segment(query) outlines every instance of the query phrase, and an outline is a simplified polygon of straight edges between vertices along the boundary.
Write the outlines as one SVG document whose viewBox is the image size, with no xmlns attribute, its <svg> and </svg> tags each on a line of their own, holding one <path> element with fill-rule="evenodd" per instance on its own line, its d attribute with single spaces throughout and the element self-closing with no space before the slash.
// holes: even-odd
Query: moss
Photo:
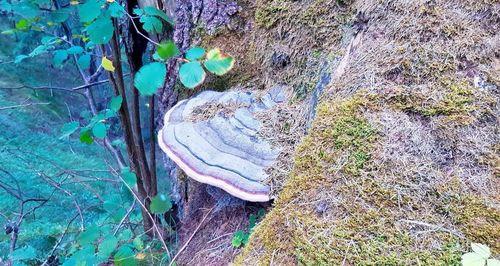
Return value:
<svg viewBox="0 0 500 266">
<path fill-rule="evenodd" d="M 260 4 L 258 8 L 256 9 L 255 14 L 255 21 L 257 25 L 268 29 L 272 27 L 281 19 L 283 19 L 283 13 L 289 10 L 280 0 L 278 3 L 274 3 L 274 2 L 266 4 Z"/>
<path fill-rule="evenodd" d="M 294 170 L 275 203 L 275 207 L 255 230 L 251 237 L 250 243 L 236 261 L 237 265 L 249 264 L 244 260 L 252 251 L 252 247 L 259 247 L 258 253 L 259 265 L 268 265 L 271 261 L 283 265 L 339 265 L 343 263 L 352 265 L 459 265 L 463 240 L 446 230 L 438 230 L 428 233 L 424 236 L 414 235 L 411 224 L 404 224 L 406 220 L 411 218 L 440 221 L 439 214 L 435 213 L 430 217 L 428 212 L 434 209 L 434 200 L 431 196 L 428 201 L 416 200 L 411 195 L 401 194 L 401 185 L 392 174 L 381 178 L 377 167 L 371 160 L 379 135 L 364 116 L 365 112 L 376 112 L 379 104 L 384 103 L 378 97 L 364 93 L 358 93 L 345 101 L 327 100 L 320 104 L 317 115 L 309 134 L 298 148 L 296 153 Z M 317 202 L 326 204 L 328 211 L 324 212 Z"/>
<path fill-rule="evenodd" d="M 464 196 L 466 197 L 455 196 L 447 207 L 447 210 L 453 219 L 466 235 L 470 239 L 475 242 L 486 244 L 492 249 L 493 254 L 496 254 L 500 253 L 500 242 L 498 241 L 500 238 L 500 210 L 486 206 L 483 200 L 475 196 Z"/>
<path fill-rule="evenodd" d="M 453 82 L 448 80 L 442 80 L 440 84 L 442 86 L 445 93 L 444 97 L 440 100 L 436 101 L 427 95 L 416 93 L 406 93 L 399 94 L 391 98 L 391 100 L 395 106 L 399 109 L 416 113 L 421 115 L 430 117 L 431 116 L 442 115 L 460 117 L 457 115 L 465 115 L 477 109 L 473 104 L 474 100 L 474 88 L 466 81 Z"/>
</svg>

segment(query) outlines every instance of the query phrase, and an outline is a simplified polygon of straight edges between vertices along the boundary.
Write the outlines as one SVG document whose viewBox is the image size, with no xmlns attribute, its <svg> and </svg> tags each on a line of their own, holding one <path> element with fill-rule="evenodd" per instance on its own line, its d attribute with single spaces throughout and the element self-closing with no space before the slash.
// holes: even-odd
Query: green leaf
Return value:
<svg viewBox="0 0 500 266">
<path fill-rule="evenodd" d="M 137 178 L 135 173 L 131 171 L 129 167 L 126 167 L 121 170 L 122 176 L 123 179 L 128 186 L 133 187 L 136 185 Z"/>
<path fill-rule="evenodd" d="M 160 45 L 157 49 L 157 52 L 160 57 L 165 60 L 167 60 L 175 56 L 179 55 L 179 50 L 173 41 L 168 41 L 161 44 Z"/>
<path fill-rule="evenodd" d="M 164 64 L 159 62 L 155 62 L 143 66 L 137 73 L 134 81 L 134 85 L 139 91 L 143 95 L 149 96 L 155 94 L 158 89 L 163 86 L 165 80 L 166 72 L 166 68 Z"/>
<path fill-rule="evenodd" d="M 89 38 L 93 43 L 98 44 L 106 44 L 112 38 L 114 30 L 111 19 L 109 17 L 101 16 L 86 28 Z"/>
<path fill-rule="evenodd" d="M 14 250 L 11 254 L 10 252 L 9 258 L 12 260 L 28 260 L 36 258 L 36 250 L 31 246 L 27 246 Z"/>
<path fill-rule="evenodd" d="M 155 214 L 162 214 L 166 212 L 172 208 L 172 204 L 170 199 L 167 195 L 163 194 L 159 194 L 152 198 L 152 200 L 150 206 L 150 211 Z"/>
<path fill-rule="evenodd" d="M 243 239 L 244 239 L 245 233 L 245 232 L 239 230 L 234 233 L 236 234 L 234 234 L 231 242 L 232 246 L 237 248 L 241 247 Z"/>
<path fill-rule="evenodd" d="M 120 18 L 124 16 L 125 14 L 125 10 L 123 6 L 121 5 L 116 1 L 114 1 L 114 2 L 110 4 L 108 10 L 110 15 L 115 18 Z"/>
<path fill-rule="evenodd" d="M 99 16 L 101 12 L 101 4 L 99 1 L 95 0 L 89 0 L 84 4 L 80 5 L 78 8 L 78 12 L 80 19 L 80 21 L 86 23 L 91 22 Z"/>
<path fill-rule="evenodd" d="M 88 144 L 92 144 L 94 140 L 93 139 L 90 130 L 86 129 L 87 130 L 81 130 L 80 133 L 80 141 L 83 143 Z"/>
<path fill-rule="evenodd" d="M 97 138 L 98 138 L 102 139 L 106 137 L 107 133 L 107 129 L 105 124 L 101 122 L 99 122 L 95 124 L 92 130 L 93 135 Z"/>
<path fill-rule="evenodd" d="M 249 218 L 248 231 L 251 232 L 255 226 L 257 221 L 257 216 L 253 214 L 251 214 Z"/>
<path fill-rule="evenodd" d="M 138 16 L 142 16 L 144 14 L 144 10 L 140 8 L 136 8 L 133 10 L 133 14 L 137 15 Z"/>
<path fill-rule="evenodd" d="M 139 237 L 141 236 L 137 236 L 133 241 L 134 246 L 137 250 L 142 251 L 144 248 L 144 244 L 141 238 Z"/>
<path fill-rule="evenodd" d="M 88 68 L 89 68 L 90 64 L 91 57 L 90 54 L 83 54 L 78 58 L 77 63 L 80 67 L 81 68 L 84 70 Z"/>
<path fill-rule="evenodd" d="M 143 9 L 145 14 L 152 16 L 160 17 L 161 18 L 165 21 L 172 25 L 174 25 L 174 23 L 172 19 L 164 12 L 152 6 L 147 6 Z"/>
<path fill-rule="evenodd" d="M 206 76 L 206 74 L 201 65 L 198 61 L 192 61 L 194 62 L 189 62 L 182 65 L 181 66 L 179 70 L 179 77 L 182 84 L 188 88 L 194 88 L 199 85 L 203 82 Z"/>
<path fill-rule="evenodd" d="M 27 30 L 29 28 L 30 24 L 31 24 L 29 20 L 25 19 L 21 19 L 15 24 L 15 28 L 19 30 Z"/>
<path fill-rule="evenodd" d="M 186 59 L 190 60 L 191 61 L 198 60 L 204 56 L 205 55 L 205 51 L 203 48 L 199 47 L 192 47 L 194 48 L 190 48 L 186 53 Z"/>
<path fill-rule="evenodd" d="M 485 259 L 480 255 L 474 252 L 463 254 L 461 258 L 462 266 L 484 266 L 486 263 L 486 259 Z"/>
<path fill-rule="evenodd" d="M 127 241 L 127 242 L 131 239 L 133 234 L 131 230 L 127 228 L 128 229 L 126 229 L 119 235 L 118 240 L 121 241 Z"/>
<path fill-rule="evenodd" d="M 56 23 L 60 23 L 65 21 L 68 19 L 71 12 L 72 11 L 68 8 L 60 8 L 62 9 L 52 11 L 50 14 L 51 20 Z"/>
<path fill-rule="evenodd" d="M 50 49 L 54 47 L 50 45 L 39 45 L 28 55 L 31 57 L 32 57 L 46 53 L 47 53 L 48 49 Z"/>
<path fill-rule="evenodd" d="M 243 237 L 241 242 L 243 245 L 247 245 L 249 240 L 249 236 L 251 236 L 247 233 L 245 233 Z"/>
<path fill-rule="evenodd" d="M 108 258 L 116 248 L 118 243 L 118 241 L 116 237 L 111 234 L 111 235 L 106 236 L 106 238 L 99 244 L 98 251 L 98 257 L 103 258 Z"/>
<path fill-rule="evenodd" d="M 120 109 L 123 101 L 123 97 L 120 95 L 113 97 L 110 103 L 110 109 L 116 112 L 118 112 Z"/>
<path fill-rule="evenodd" d="M 204 62 L 204 66 L 206 67 L 208 71 L 212 73 L 220 76 L 225 74 L 234 67 L 234 58 L 230 56 L 224 55 L 221 53 L 219 49 L 213 49 L 207 53 L 207 59 L 209 59 Z"/>
<path fill-rule="evenodd" d="M 491 255 L 490 248 L 487 246 L 483 244 L 475 243 L 471 243 L 471 247 L 474 252 L 481 256 L 485 259 L 489 258 Z"/>
<path fill-rule="evenodd" d="M 82 244 L 82 245 L 81 249 L 74 253 L 71 257 L 73 261 L 73 263 L 66 264 L 66 262 L 62 265 L 81 266 L 94 265 L 96 264 L 91 264 L 91 261 L 95 259 L 95 248 L 93 244 L 88 243 L 86 244 Z"/>
<path fill-rule="evenodd" d="M 40 11 L 40 9 L 34 4 L 27 1 L 22 1 L 24 2 L 19 2 L 13 5 L 12 6 L 13 12 L 16 14 L 20 15 L 20 16 L 28 19 L 33 18 L 39 15 Z"/>
<path fill-rule="evenodd" d="M 59 138 L 59 139 L 63 139 L 68 137 L 72 134 L 78 129 L 80 125 L 79 122 L 75 121 L 71 122 L 69 122 L 63 125 L 63 126 L 61 129 L 62 134 Z"/>
<path fill-rule="evenodd" d="M 100 231 L 98 227 L 94 225 L 94 226 L 87 227 L 83 232 L 79 234 L 78 238 L 78 242 L 82 245 L 90 244 L 94 242 L 98 239 L 100 235 Z"/>
<path fill-rule="evenodd" d="M 156 17 L 148 16 L 143 16 L 140 18 L 140 22 L 144 24 L 143 25 L 144 30 L 150 33 L 161 33 L 163 28 L 162 22 L 157 18 Z"/>
<path fill-rule="evenodd" d="M 84 49 L 80 46 L 73 46 L 71 47 L 66 50 L 68 54 L 73 55 L 75 55 L 80 54 L 84 52 Z"/>
<path fill-rule="evenodd" d="M 496 259 L 488 259 L 487 262 L 487 266 L 500 266 L 500 261 Z"/>
<path fill-rule="evenodd" d="M 62 66 L 64 62 L 68 58 L 68 54 L 66 50 L 55 50 L 53 54 L 53 65 L 56 67 L 62 67 Z"/>
<path fill-rule="evenodd" d="M 137 264 L 135 257 L 134 258 L 135 255 L 132 249 L 132 248 L 127 245 L 124 245 L 118 250 L 114 256 L 114 264 L 117 266 L 136 266 Z"/>
</svg>

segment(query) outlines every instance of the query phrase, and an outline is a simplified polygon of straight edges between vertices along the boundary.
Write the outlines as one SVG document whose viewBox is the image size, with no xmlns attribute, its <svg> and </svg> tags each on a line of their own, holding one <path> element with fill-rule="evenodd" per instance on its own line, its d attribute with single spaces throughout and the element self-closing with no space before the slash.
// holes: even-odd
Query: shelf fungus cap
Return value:
<svg viewBox="0 0 500 266">
<path fill-rule="evenodd" d="M 210 91 L 204 91 L 194 97 L 180 102 L 168 111 L 164 118 L 164 126 L 158 133 L 159 144 L 163 151 L 190 177 L 200 182 L 219 187 L 234 196 L 247 201 L 258 202 L 270 201 L 270 187 L 263 182 L 269 177 L 265 170 L 273 164 L 281 152 L 259 136 L 258 132 L 263 123 L 254 117 L 257 112 L 264 112 L 276 105 L 286 101 L 283 87 L 275 87 L 259 98 L 256 93 L 237 91 L 220 92 Z"/>
</svg>

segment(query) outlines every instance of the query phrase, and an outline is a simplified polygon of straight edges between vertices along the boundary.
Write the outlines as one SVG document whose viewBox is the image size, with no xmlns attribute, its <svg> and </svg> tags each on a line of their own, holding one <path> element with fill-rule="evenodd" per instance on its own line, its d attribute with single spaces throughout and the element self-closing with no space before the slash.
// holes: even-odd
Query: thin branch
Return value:
<svg viewBox="0 0 500 266">
<path fill-rule="evenodd" d="M 146 39 L 150 42 L 156 45 L 157 46 L 161 45 L 157 42 L 153 40 L 147 36 L 145 35 L 141 32 L 140 31 L 135 23 L 135 22 L 132 16 L 127 12 L 124 13 L 128 16 L 132 23 L 134 27 L 138 34 L 145 38 Z"/>
<path fill-rule="evenodd" d="M 51 103 L 26 103 L 28 104 L 24 104 L 14 105 L 10 106 L 0 107 L 0 111 L 3 110 L 13 109 L 17 108 L 26 107 L 37 105 L 48 105 Z"/>
<path fill-rule="evenodd" d="M 190 237 L 186 242 L 179 250 L 175 256 L 173 257 L 168 266 L 172 266 L 177 258 L 184 250 L 188 245 L 193 238 L 199 230 L 207 218 L 212 212 L 214 210 L 215 206 L 214 206 L 207 212 Z"/>
<path fill-rule="evenodd" d="M 125 215 L 121 220 L 115 229 L 113 233 L 114 237 L 115 236 L 123 224 L 135 207 L 136 200 L 135 197 L 133 202 L 127 211 Z"/>
<path fill-rule="evenodd" d="M 167 253 L 170 258 L 171 254 L 166 244 L 162 234 L 154 219 L 147 208 L 146 207 L 141 201 L 135 190 L 128 185 L 118 172 L 110 166 L 108 166 L 112 169 L 115 174 L 120 180 L 127 188 L 132 194 L 135 199 L 148 216 L 151 220 L 153 224 L 153 229 L 155 230 L 159 237 L 160 242 L 161 242 L 163 247 Z"/>
<path fill-rule="evenodd" d="M 43 262 L 42 266 L 44 266 L 48 265 L 48 262 L 49 258 L 53 256 L 56 250 L 59 246 L 67 233 L 69 230 L 70 226 L 73 222 L 78 216 L 78 214 L 77 214 L 70 220 L 65 229 L 63 232 L 63 233 L 54 246 L 51 251 L 49 256 L 47 256 L 47 259 Z"/>
</svg>

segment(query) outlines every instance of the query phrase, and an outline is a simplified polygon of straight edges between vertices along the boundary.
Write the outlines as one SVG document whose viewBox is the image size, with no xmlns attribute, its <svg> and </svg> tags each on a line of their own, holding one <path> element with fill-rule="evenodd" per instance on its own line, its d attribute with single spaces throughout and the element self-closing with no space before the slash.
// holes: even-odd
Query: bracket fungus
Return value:
<svg viewBox="0 0 500 266">
<path fill-rule="evenodd" d="M 274 87 L 261 97 L 256 92 L 230 91 L 226 92 L 204 91 L 194 97 L 180 102 L 167 112 L 164 118 L 164 126 L 158 133 L 159 144 L 162 149 L 188 176 L 200 182 L 219 187 L 234 196 L 247 201 L 258 202 L 270 201 L 270 187 L 263 182 L 269 177 L 265 170 L 273 164 L 281 151 L 258 135 L 259 130 L 262 125 L 261 121 L 255 118 L 255 114 L 268 110 L 277 104 L 285 102 L 286 98 L 282 87 Z"/>
</svg>

